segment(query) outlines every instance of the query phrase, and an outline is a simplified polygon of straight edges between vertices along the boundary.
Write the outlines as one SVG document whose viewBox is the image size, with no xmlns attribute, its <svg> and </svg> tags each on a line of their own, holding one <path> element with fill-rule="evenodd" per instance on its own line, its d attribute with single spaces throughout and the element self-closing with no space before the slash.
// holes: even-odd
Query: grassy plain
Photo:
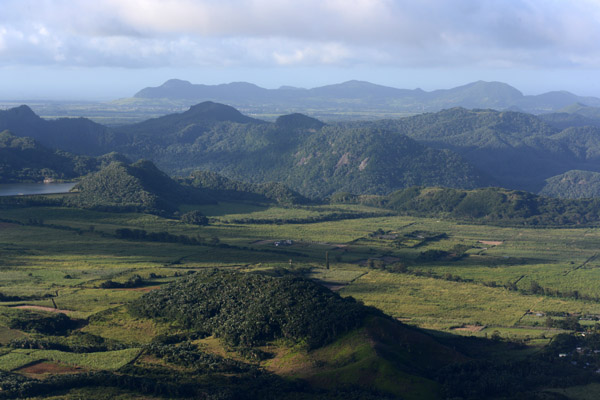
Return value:
<svg viewBox="0 0 600 400">
<path fill-rule="evenodd" d="M 600 230 L 592 228 L 578 229 L 548 229 L 514 228 L 462 224 L 452 221 L 396 216 L 376 217 L 312 223 L 280 224 L 261 223 L 255 224 L 230 223 L 245 216 L 254 220 L 281 218 L 303 219 L 332 212 L 378 212 L 367 207 L 350 206 L 286 208 L 223 204 L 220 209 L 212 205 L 199 208 L 213 219 L 210 226 L 200 227 L 184 224 L 176 220 L 150 215 L 130 213 L 117 214 L 65 208 L 27 208 L 1 211 L 3 220 L 14 220 L 25 224 L 32 219 L 43 221 L 43 226 L 4 224 L 0 229 L 0 250 L 1 254 L 0 293 L 16 296 L 42 296 L 58 293 L 53 299 L 60 308 L 77 313 L 82 317 L 122 304 L 140 295 L 139 291 L 98 289 L 99 284 L 107 280 L 124 281 L 137 273 L 144 278 L 155 275 L 147 285 L 159 285 L 172 280 L 177 273 L 205 267 L 253 268 L 290 267 L 312 267 L 311 276 L 331 285 L 338 285 L 343 295 L 350 295 L 416 325 L 446 329 L 463 324 L 476 324 L 501 327 L 513 327 L 521 324 L 540 325 L 543 319 L 526 313 L 562 312 L 600 315 L 600 305 L 582 300 L 525 294 L 502 287 L 506 283 L 515 283 L 517 288 L 526 290 L 534 280 L 542 286 L 566 292 L 575 290 L 582 295 L 600 296 L 600 259 L 593 258 L 600 253 Z M 181 244 L 135 241 L 117 239 L 113 234 L 118 228 L 140 229 L 209 239 L 218 238 L 219 245 L 194 246 Z M 458 244 L 466 247 L 465 257 L 455 259 L 423 260 L 421 254 L 430 250 L 452 251 Z M 406 267 L 406 273 L 393 273 L 370 267 L 369 259 L 378 264 L 400 264 Z M 442 239 L 429 241 L 411 240 L 409 236 L 415 233 L 445 234 Z M 50 297 L 26 302 L 33 305 L 54 306 Z M 292 246 L 274 247 L 273 241 L 291 239 Z M 325 269 L 325 252 L 329 252 L 330 270 Z M 459 282 L 446 280 L 449 275 L 462 278 Z M 378 230 L 387 234 L 378 236 L 368 235 Z M 241 213 L 243 207 L 254 209 L 248 214 Z M 486 287 L 492 281 L 500 287 Z"/>
</svg>

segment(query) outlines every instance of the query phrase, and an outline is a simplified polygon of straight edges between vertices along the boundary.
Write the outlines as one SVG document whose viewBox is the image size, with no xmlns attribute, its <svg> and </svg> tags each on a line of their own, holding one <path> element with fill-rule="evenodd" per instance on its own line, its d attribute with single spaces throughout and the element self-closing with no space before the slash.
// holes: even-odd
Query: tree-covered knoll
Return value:
<svg viewBox="0 0 600 400">
<path fill-rule="evenodd" d="M 130 305 L 131 312 L 136 315 L 176 322 L 187 328 L 221 337 L 232 346 L 252 347 L 280 338 L 287 339 L 293 342 L 305 342 L 310 348 L 316 348 L 331 342 L 339 335 L 360 325 L 369 309 L 349 298 L 343 298 L 324 287 L 306 279 L 292 276 L 274 277 L 263 275 L 207 270 L 179 280 L 162 289 L 147 293 Z"/>
<path fill-rule="evenodd" d="M 205 203 L 214 201 L 199 190 L 181 185 L 156 168 L 152 162 L 141 160 L 131 165 L 121 162 L 114 162 L 97 172 L 82 179 L 73 189 L 78 194 L 65 200 L 71 205 L 87 208 L 120 209 L 127 209 L 158 213 L 175 211 L 180 203 Z"/>
</svg>

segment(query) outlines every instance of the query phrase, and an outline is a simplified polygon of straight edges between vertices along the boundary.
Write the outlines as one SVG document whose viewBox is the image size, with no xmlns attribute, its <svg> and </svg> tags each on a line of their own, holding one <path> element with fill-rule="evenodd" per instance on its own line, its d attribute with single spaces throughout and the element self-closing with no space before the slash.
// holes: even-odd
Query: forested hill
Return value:
<svg viewBox="0 0 600 400">
<path fill-rule="evenodd" d="M 564 130 L 545 122 L 539 117 L 518 112 L 502 112 L 491 110 L 467 110 L 462 107 L 395 120 L 387 120 L 365 123 L 349 123 L 348 126 L 357 126 L 386 129 L 408 136 L 422 143 L 436 148 L 452 150 L 462 156 L 482 172 L 494 178 L 500 186 L 537 192 L 543 187 L 547 178 L 575 169 L 600 172 L 600 128 L 577 124 Z"/>
<path fill-rule="evenodd" d="M 86 120 L 43 121 L 25 106 L 0 112 L 0 124 L 14 126 L 13 135 L 24 136 L 31 132 L 55 146 L 66 149 L 77 148 L 81 154 L 94 155 L 99 152 L 116 151 L 132 159 L 151 159 L 160 169 L 171 175 L 187 176 L 197 170 L 216 172 L 230 179 L 253 184 L 277 181 L 304 196 L 319 198 L 341 191 L 357 194 L 387 194 L 395 190 L 412 186 L 441 186 L 459 188 L 494 186 L 537 192 L 546 184 L 546 179 L 573 170 L 600 172 L 600 127 L 583 124 L 581 119 L 562 118 L 561 114 L 547 120 L 519 112 L 456 108 L 401 119 L 327 124 L 302 114 L 280 116 L 276 122 L 267 122 L 246 116 L 230 106 L 211 102 L 196 104 L 185 112 L 157 118 L 111 130 Z M 78 130 L 80 124 L 87 126 L 89 130 Z"/>
<path fill-rule="evenodd" d="M 441 385 L 433 379 L 443 367 L 468 360 L 465 356 L 423 331 L 405 325 L 373 308 L 367 307 L 350 297 L 345 298 L 310 280 L 291 274 L 276 276 L 266 273 L 247 273 L 213 270 L 204 270 L 144 295 L 130 305 L 129 310 L 134 315 L 177 324 L 182 329 L 189 329 L 198 336 L 214 335 L 242 354 L 261 354 L 266 357 L 264 344 L 289 347 L 293 351 L 285 359 L 285 367 L 290 376 L 305 378 L 312 382 L 317 377 L 326 379 L 325 387 L 338 389 L 336 398 L 366 399 L 377 398 L 440 398 Z M 319 362 L 299 361 L 293 354 L 299 354 L 302 348 L 309 348 L 312 355 L 323 354 Z M 376 396 L 365 396 L 364 389 L 377 389 Z M 349 387 L 353 388 L 351 392 L 340 391 Z M 347 379 L 356 375 L 361 379 Z"/>
<path fill-rule="evenodd" d="M 58 149 L 75 153 L 96 156 L 110 152 L 120 143 L 118 137 L 108 128 L 84 118 L 64 118 L 53 120 L 45 120 L 36 115 L 28 106 L 24 105 L 16 108 L 5 110 L 0 110 L 0 131 L 9 130 L 17 136 L 33 138 L 43 145 L 53 149 Z"/>
<path fill-rule="evenodd" d="M 315 119 L 298 114 L 280 117 L 274 124 L 242 116 L 238 111 L 228 106 L 207 102 L 193 107 L 187 112 L 168 116 L 121 128 L 119 134 L 128 138 L 129 144 L 118 148 L 132 158 L 148 158 L 170 173 L 184 176 L 196 170 L 211 170 L 230 178 L 251 183 L 280 182 L 308 197 L 323 197 L 341 189 L 365 193 L 384 194 L 396 189 L 416 184 L 471 188 L 490 183 L 485 177 L 453 152 L 435 150 L 419 144 L 408 138 L 383 129 L 347 129 L 336 126 L 328 126 Z"/>
<path fill-rule="evenodd" d="M 0 135 L 0 183 L 35 182 L 40 182 L 47 178 L 66 180 L 73 179 L 97 170 L 110 161 L 120 159 L 117 154 L 109 154 L 98 158 L 74 155 L 63 151 L 49 149 L 29 137 L 17 137 L 8 131 L 2 131 Z"/>
<path fill-rule="evenodd" d="M 66 199 L 69 205 L 87 208 L 124 210 L 141 211 L 153 213 L 170 213 L 177 210 L 179 204 L 190 203 L 210 203 L 215 201 L 200 190 L 187 186 L 180 185 L 158 169 L 149 161 L 142 160 L 132 164 L 128 164 L 121 162 L 114 162 L 98 172 L 85 177 L 74 188 L 76 195 Z"/>
<path fill-rule="evenodd" d="M 115 160 L 98 171 L 85 177 L 73 188 L 74 194 L 64 199 L 66 205 L 88 208 L 124 211 L 130 210 L 161 214 L 172 214 L 183 204 L 208 204 L 220 201 L 248 201 L 258 203 L 278 203 L 288 205 L 306 203 L 307 199 L 279 183 L 251 184 L 233 181 L 211 172 L 197 171 L 188 177 L 173 179 L 160 170 L 151 161 L 141 160 L 133 164 Z"/>
</svg>

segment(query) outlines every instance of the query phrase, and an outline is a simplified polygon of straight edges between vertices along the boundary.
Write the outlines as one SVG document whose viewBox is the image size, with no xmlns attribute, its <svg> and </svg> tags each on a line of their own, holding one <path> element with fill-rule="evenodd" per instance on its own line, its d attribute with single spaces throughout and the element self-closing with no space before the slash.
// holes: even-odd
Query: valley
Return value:
<svg viewBox="0 0 600 400">
<path fill-rule="evenodd" d="M 529 114 L 517 111 L 454 108 L 397 119 L 327 122 L 297 112 L 263 121 L 226 105 L 206 100 L 185 110 L 125 125 L 103 125 L 84 118 L 44 119 L 26 105 L 0 111 L 0 183 L 38 186 L 42 180 L 71 185 L 66 193 L 0 196 L 0 398 L 60 399 L 192 399 L 581 399 L 599 394 L 600 373 L 600 219 L 597 183 L 598 126 L 589 107 L 572 107 L 573 113 Z"/>
<path fill-rule="evenodd" d="M 417 398 L 425 396 L 425 386 L 438 387 L 426 396 L 437 398 L 445 391 L 456 390 L 436 378 L 435 368 L 483 359 L 502 365 L 535 356 L 560 336 L 573 330 L 586 331 L 593 337 L 600 317 L 597 254 L 598 228 L 551 228 L 501 227 L 474 225 L 454 220 L 385 215 L 377 216 L 383 210 L 356 205 L 283 206 L 225 202 L 203 206 L 185 206 L 202 211 L 211 220 L 208 226 L 189 225 L 172 218 L 146 214 L 106 212 L 58 207 L 3 207 L 0 240 L 2 254 L 0 334 L 2 370 L 18 372 L 40 363 L 39 371 L 24 374 L 34 378 L 56 376 L 49 387 L 65 387 L 72 397 L 82 394 L 78 384 L 60 380 L 62 367 L 80 377 L 113 371 L 133 377 L 140 373 L 180 374 L 177 358 L 158 362 L 150 344 L 172 337 L 161 346 L 182 346 L 189 340 L 206 356 L 241 363 L 240 386 L 203 383 L 199 390 L 209 393 L 227 388 L 238 399 L 236 390 L 261 392 L 244 380 L 244 368 L 258 368 L 290 382 L 308 382 L 310 386 L 267 386 L 278 395 L 316 397 L 316 387 L 329 399 L 333 389 L 359 391 L 363 396 Z M 232 345 L 210 334 L 204 339 L 185 339 L 194 332 L 179 323 L 131 315 L 128 304 L 188 277 L 217 269 L 258 276 L 295 277 L 312 281 L 380 310 L 393 318 L 365 324 L 368 333 L 358 331 L 317 349 L 279 339 L 251 345 Z M 418 353 L 440 347 L 425 366 L 417 367 L 418 360 L 383 359 L 361 339 L 362 335 L 388 335 L 400 335 L 387 345 L 409 347 Z M 57 316 L 62 313 L 79 326 L 63 335 L 15 325 L 15 321 L 33 315 Z M 366 379 L 356 387 L 350 377 L 354 368 L 384 368 L 375 381 Z M 162 232 L 167 241 L 119 237 L 118 232 L 125 229 L 132 231 Z M 335 214 L 370 213 L 370 217 L 314 222 L 310 218 Z M 134 383 L 114 385 L 109 396 L 140 390 Z M 203 373 L 200 369 L 183 380 L 190 383 L 207 373 L 220 376 L 219 370 Z M 172 242 L 164 233 L 177 237 L 198 238 L 197 243 Z M 587 367 L 569 373 L 579 383 Z M 102 398 L 92 382 L 86 392 Z M 546 393 L 552 387 L 543 385 L 528 388 Z M 273 219 L 294 219 L 294 224 L 273 223 Z M 548 353 L 552 363 L 559 363 L 558 354 Z M 562 322 L 574 318 L 577 328 Z M 274 246 L 281 240 L 290 241 L 290 245 Z M 410 385 L 398 384 L 398 380 L 416 382 Z M 454 354 L 447 346 L 459 349 Z"/>
</svg>

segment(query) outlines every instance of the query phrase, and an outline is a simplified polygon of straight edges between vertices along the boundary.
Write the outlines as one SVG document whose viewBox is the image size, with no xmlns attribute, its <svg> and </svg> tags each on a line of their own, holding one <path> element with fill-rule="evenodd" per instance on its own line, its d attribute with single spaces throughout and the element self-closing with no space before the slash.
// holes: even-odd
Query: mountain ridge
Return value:
<svg viewBox="0 0 600 400">
<path fill-rule="evenodd" d="M 540 113 L 557 111 L 574 103 L 579 103 L 594 107 L 600 107 L 600 98 L 576 95 L 567 91 L 553 91 L 537 95 L 525 95 L 520 91 L 506 83 L 493 81 L 489 82 L 481 80 L 452 88 L 435 90 L 427 92 L 421 89 L 403 89 L 380 85 L 365 81 L 354 80 L 307 89 L 283 86 L 277 89 L 267 89 L 248 82 L 236 82 L 216 85 L 194 84 L 188 81 L 172 79 L 156 87 L 147 87 L 134 94 L 133 98 L 146 99 L 192 100 L 196 102 L 209 100 L 223 102 L 239 107 L 250 107 L 255 106 L 280 108 L 333 107 L 340 109 L 356 110 L 360 108 L 407 112 L 438 111 L 445 108 L 459 107 L 475 108 L 520 109 L 527 112 Z"/>
</svg>

